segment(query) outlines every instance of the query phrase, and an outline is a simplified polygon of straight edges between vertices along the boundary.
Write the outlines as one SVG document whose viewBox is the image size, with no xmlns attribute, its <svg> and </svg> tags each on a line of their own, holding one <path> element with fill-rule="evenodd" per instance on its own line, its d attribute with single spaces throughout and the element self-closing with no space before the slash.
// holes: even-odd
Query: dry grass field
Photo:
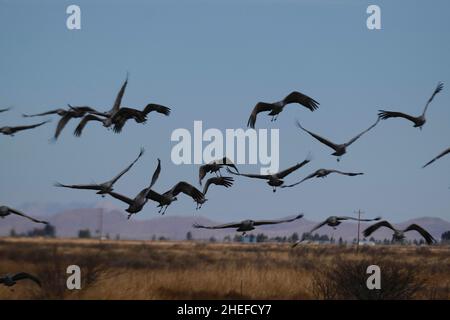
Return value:
<svg viewBox="0 0 450 320">
<path fill-rule="evenodd" d="M 357 254 L 354 247 L 333 245 L 306 245 L 291 249 L 288 244 L 236 244 L 189 242 L 113 241 L 84 240 L 2 238 L 0 242 L 0 274 L 24 271 L 36 274 L 43 283 L 42 289 L 26 280 L 11 288 L 0 286 L 0 299 L 446 299 L 450 299 L 450 246 L 423 247 L 405 246 L 389 246 L 363 247 Z M 368 276 L 365 271 L 369 264 L 378 264 L 382 271 L 382 289 L 376 292 L 367 290 L 365 284 Z M 76 264 L 82 269 L 82 290 L 66 290 L 66 266 Z"/>
</svg>

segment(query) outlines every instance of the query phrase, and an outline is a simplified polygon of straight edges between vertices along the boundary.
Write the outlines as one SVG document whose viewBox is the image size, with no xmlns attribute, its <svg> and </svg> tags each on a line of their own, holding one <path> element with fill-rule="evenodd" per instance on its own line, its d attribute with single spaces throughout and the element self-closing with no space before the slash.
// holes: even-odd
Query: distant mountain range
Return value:
<svg viewBox="0 0 450 320">
<path fill-rule="evenodd" d="M 158 237 L 162 236 L 174 240 L 182 240 L 186 238 L 186 234 L 190 231 L 195 239 L 207 239 L 214 237 L 219 240 L 228 235 L 233 236 L 237 233 L 232 229 L 214 230 L 194 229 L 191 224 L 195 223 L 210 225 L 224 223 L 224 221 L 216 221 L 200 216 L 162 216 L 146 220 L 127 219 L 124 213 L 114 209 L 90 208 L 72 209 L 51 215 L 42 216 L 56 228 L 57 237 L 77 237 L 80 229 L 89 229 L 92 235 L 96 235 L 102 224 L 102 234 L 114 238 L 119 235 L 121 239 L 133 239 L 148 240 L 154 236 Z M 300 235 L 309 230 L 318 223 L 304 218 L 294 222 L 269 226 L 263 226 L 253 230 L 252 234 L 263 233 L 270 237 L 281 236 L 289 236 L 296 232 Z M 417 223 L 429 231 L 436 239 L 440 239 L 442 233 L 450 230 L 450 222 L 439 218 L 425 217 L 406 221 L 395 225 L 403 228 L 412 223 Z M 13 228 L 18 233 L 23 233 L 34 228 L 40 228 L 44 225 L 35 224 L 17 216 L 9 216 L 0 220 L 0 236 L 7 236 Z M 343 223 L 335 230 L 327 226 L 322 227 L 317 233 L 332 236 L 336 239 L 341 238 L 350 242 L 357 236 L 357 224 L 354 220 Z M 392 233 L 388 229 L 384 228 L 374 233 L 374 239 L 391 238 Z M 420 239 L 419 235 L 415 232 L 407 232 L 409 239 Z M 361 223 L 361 231 L 368 225 L 367 223 Z"/>
</svg>

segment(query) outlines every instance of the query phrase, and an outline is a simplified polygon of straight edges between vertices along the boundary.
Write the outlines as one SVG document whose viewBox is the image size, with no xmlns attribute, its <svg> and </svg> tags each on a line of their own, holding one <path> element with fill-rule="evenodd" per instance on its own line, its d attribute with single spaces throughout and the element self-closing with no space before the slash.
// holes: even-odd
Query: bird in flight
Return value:
<svg viewBox="0 0 450 320">
<path fill-rule="evenodd" d="M 169 190 L 161 194 L 150 189 L 147 195 L 147 198 L 158 203 L 158 207 L 161 209 L 157 212 L 160 213 L 165 214 L 168 207 L 173 201 L 177 201 L 177 194 L 183 193 L 187 195 L 193 199 L 197 203 L 204 203 L 205 200 L 202 192 L 187 182 L 181 181 L 175 185 Z"/>
<path fill-rule="evenodd" d="M 211 161 L 210 163 L 200 166 L 199 171 L 199 184 L 202 185 L 202 181 L 204 177 L 205 177 L 207 173 L 215 173 L 217 177 L 221 175 L 220 170 L 220 169 L 224 167 L 224 166 L 231 167 L 238 173 L 239 173 L 239 171 L 232 161 L 228 158 L 227 157 L 223 157 L 222 159 Z"/>
<path fill-rule="evenodd" d="M 160 159 L 158 159 L 158 164 L 153 174 L 150 185 L 146 188 L 140 191 L 134 199 L 129 198 L 123 195 L 112 191 L 108 192 L 109 195 L 129 205 L 129 206 L 125 211 L 129 213 L 127 219 L 130 219 L 131 216 L 141 211 L 147 202 L 148 200 L 148 195 L 151 191 L 151 187 L 155 184 L 159 176 L 161 169 Z"/>
<path fill-rule="evenodd" d="M 382 227 L 386 227 L 394 231 L 392 239 L 395 242 L 402 242 L 405 238 L 405 233 L 409 231 L 416 231 L 424 238 L 428 245 L 432 244 L 436 241 L 430 233 L 418 225 L 413 223 L 403 230 L 394 228 L 388 221 L 383 220 L 370 226 L 363 231 L 363 236 L 368 237 L 374 232 L 378 229 Z"/>
<path fill-rule="evenodd" d="M 12 127 L 8 126 L 4 127 L 0 127 L 0 133 L 7 135 L 14 136 L 17 132 L 31 129 L 36 128 L 49 122 L 51 121 L 45 121 L 36 124 L 30 125 L 18 126 Z"/>
<path fill-rule="evenodd" d="M 254 230 L 256 226 L 266 225 L 270 225 L 284 223 L 292 222 L 302 218 L 304 214 L 300 214 L 293 218 L 277 220 L 261 220 L 257 221 L 253 220 L 244 220 L 240 222 L 236 222 L 219 225 L 213 226 L 205 226 L 197 224 L 192 225 L 194 228 L 213 229 L 224 229 L 231 228 L 236 229 L 237 232 L 243 232 L 243 236 L 249 231 Z"/>
<path fill-rule="evenodd" d="M 227 171 L 232 174 L 252 178 L 267 180 L 267 184 L 272 187 L 274 193 L 275 191 L 276 193 L 276 188 L 281 186 L 285 183 L 284 182 L 283 178 L 302 167 L 311 161 L 309 154 L 308 156 L 304 161 L 293 166 L 285 170 L 272 174 L 260 175 L 262 174 L 247 174 L 237 173 L 233 172 L 227 168 Z"/>
<path fill-rule="evenodd" d="M 46 221 L 39 220 L 27 215 L 24 213 L 18 210 L 5 206 L 0 206 L 0 218 L 4 218 L 9 215 L 14 214 L 20 216 L 21 216 L 32 221 L 36 223 L 48 224 L 50 224 Z"/>
<path fill-rule="evenodd" d="M 327 218 L 327 219 L 313 227 L 310 231 L 304 234 L 303 234 L 302 238 L 294 243 L 292 247 L 296 246 L 308 238 L 312 233 L 313 232 L 322 227 L 326 225 L 330 226 L 334 229 L 344 221 L 348 220 L 365 221 L 377 221 L 381 219 L 381 217 L 377 217 L 372 219 L 360 219 L 352 217 L 346 216 L 331 216 Z"/>
<path fill-rule="evenodd" d="M 337 157 L 337 161 L 340 161 L 340 157 L 346 153 L 347 152 L 347 148 L 356 141 L 362 136 L 373 128 L 379 123 L 380 119 L 379 117 L 376 122 L 367 129 L 363 131 L 359 134 L 347 142 L 342 144 L 337 144 L 330 141 L 310 131 L 309 131 L 302 126 L 298 120 L 297 122 L 297 126 L 320 142 L 324 144 L 329 147 L 335 151 L 335 152 L 331 154 Z"/>
<path fill-rule="evenodd" d="M 423 166 L 422 168 L 425 168 L 426 167 L 435 161 L 449 153 L 450 153 L 450 148 L 448 148 L 442 152 L 437 156 Z"/>
<path fill-rule="evenodd" d="M 0 109 L 0 113 L 6 112 L 12 109 L 10 108 L 12 107 L 10 107 L 6 108 Z"/>
<path fill-rule="evenodd" d="M 286 105 L 290 104 L 295 103 L 299 104 L 307 108 L 311 111 L 315 111 L 319 107 L 319 103 L 310 97 L 299 92 L 293 91 L 282 100 L 277 102 L 272 103 L 262 102 L 258 102 L 253 109 L 251 114 L 248 120 L 247 126 L 255 129 L 255 125 L 258 113 L 263 112 L 269 112 L 268 116 L 272 116 L 271 122 L 276 121 L 278 117 L 279 113 L 281 113 Z"/>
<path fill-rule="evenodd" d="M 41 281 L 36 277 L 28 273 L 22 272 L 14 274 L 8 274 L 4 276 L 0 276 L 0 284 L 2 284 L 8 287 L 11 287 L 17 284 L 17 281 L 26 280 L 26 279 L 30 280 L 34 282 L 40 287 L 41 287 Z"/>
<path fill-rule="evenodd" d="M 439 82 L 433 93 L 429 99 L 428 100 L 424 108 L 423 113 L 419 116 L 413 116 L 400 112 L 381 110 L 379 110 L 379 115 L 381 119 L 386 120 L 384 119 L 395 118 L 399 117 L 411 121 L 414 125 L 414 127 L 418 127 L 418 128 L 422 129 L 422 127 L 426 122 L 426 120 L 425 115 L 430 103 L 434 98 L 436 94 L 440 92 L 443 88 L 443 83 Z"/>
<path fill-rule="evenodd" d="M 110 192 L 113 191 L 113 186 L 124 174 L 128 172 L 144 153 L 144 149 L 142 147 L 139 154 L 137 157 L 130 165 L 109 181 L 99 184 L 95 184 L 73 185 L 67 185 L 56 182 L 55 185 L 56 187 L 60 187 L 76 189 L 95 190 L 99 191 L 96 193 L 103 197 Z"/>
<path fill-rule="evenodd" d="M 207 180 L 205 185 L 203 189 L 203 196 L 206 196 L 206 194 L 211 184 L 223 186 L 226 188 L 232 187 L 234 180 L 232 177 L 225 177 L 219 176 L 221 177 L 212 177 Z M 204 198 L 197 202 L 197 206 L 196 210 L 201 209 L 202 205 L 209 199 Z"/>
<path fill-rule="evenodd" d="M 353 176 L 362 175 L 365 173 L 361 173 L 343 172 L 338 170 L 330 169 L 321 169 L 317 170 L 300 181 L 290 185 L 283 185 L 282 188 L 286 188 L 293 187 L 307 180 L 314 178 L 324 178 L 330 174 L 333 173 L 337 173 L 342 175 Z"/>
</svg>

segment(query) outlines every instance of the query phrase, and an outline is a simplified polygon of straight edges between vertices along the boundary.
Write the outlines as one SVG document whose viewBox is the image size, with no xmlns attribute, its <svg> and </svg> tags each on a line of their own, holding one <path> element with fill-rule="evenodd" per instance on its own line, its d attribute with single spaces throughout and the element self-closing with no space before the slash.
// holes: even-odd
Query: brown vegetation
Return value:
<svg viewBox="0 0 450 320">
<path fill-rule="evenodd" d="M 354 247 L 331 245 L 306 245 L 291 249 L 288 244 L 234 244 L 190 242 L 127 241 L 63 240 L 1 239 L 0 244 L 0 274 L 24 271 L 36 274 L 44 282 L 41 289 L 32 283 L 24 281 L 11 288 L 0 286 L 0 299 L 450 299 L 450 250 L 448 246 L 423 247 L 405 246 L 387 246 L 363 247 L 357 255 Z M 365 289 L 364 285 L 367 278 L 366 269 L 369 264 L 378 264 L 382 271 L 382 290 L 376 292 Z M 67 265 L 79 265 L 82 271 L 82 290 L 66 290 Z"/>
</svg>

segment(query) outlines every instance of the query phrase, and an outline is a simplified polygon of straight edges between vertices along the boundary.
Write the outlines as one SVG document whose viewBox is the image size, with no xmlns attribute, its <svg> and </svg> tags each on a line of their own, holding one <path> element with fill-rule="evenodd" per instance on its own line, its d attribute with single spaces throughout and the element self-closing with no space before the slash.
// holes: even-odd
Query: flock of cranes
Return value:
<svg viewBox="0 0 450 320">
<path fill-rule="evenodd" d="M 110 180 L 99 184 L 69 184 L 55 183 L 55 187 L 74 189 L 91 190 L 104 197 L 108 195 L 128 205 L 125 210 L 128 214 L 128 219 L 134 214 L 139 213 L 150 200 L 156 203 L 160 213 L 164 214 L 169 206 L 182 194 L 191 198 L 196 204 L 196 210 L 201 209 L 207 200 L 205 196 L 211 185 L 221 186 L 226 189 L 231 187 L 234 182 L 234 178 L 222 175 L 221 169 L 226 168 L 227 173 L 237 176 L 263 180 L 272 188 L 273 192 L 278 188 L 292 188 L 312 178 L 324 178 L 333 173 L 348 176 L 360 176 L 363 172 L 344 172 L 333 169 L 318 169 L 301 180 L 292 184 L 286 185 L 284 180 L 287 176 L 312 162 L 309 155 L 302 161 L 284 170 L 275 173 L 263 175 L 257 174 L 241 173 L 232 161 L 225 157 L 200 166 L 198 183 L 201 187 L 203 179 L 209 174 L 216 175 L 207 179 L 202 191 L 188 182 L 184 181 L 176 182 L 172 188 L 162 193 L 155 191 L 154 187 L 161 173 L 161 162 L 159 158 L 150 181 L 134 198 L 126 196 L 113 190 L 115 183 L 125 175 L 145 153 L 142 147 L 137 157 L 123 170 Z M 88 106 L 73 106 L 69 104 L 67 109 L 60 108 L 36 114 L 23 114 L 24 118 L 56 115 L 60 117 L 53 137 L 56 141 L 71 119 L 81 119 L 74 132 L 74 136 L 80 136 L 88 123 L 95 121 L 112 130 L 116 133 L 120 133 L 129 120 L 133 120 L 137 123 L 146 124 L 149 113 L 154 112 L 169 116 L 172 109 L 159 104 L 149 103 L 141 110 L 122 106 L 122 101 L 128 82 L 128 73 L 126 78 L 115 98 L 114 104 L 110 110 L 102 112 Z M 380 110 L 376 122 L 350 140 L 341 144 L 337 144 L 313 132 L 306 129 L 297 121 L 298 128 L 333 150 L 333 154 L 339 162 L 341 156 L 347 153 L 347 148 L 376 126 L 382 120 L 393 118 L 402 118 L 413 122 L 415 127 L 421 128 L 426 122 L 425 114 L 434 97 L 443 89 L 443 84 L 439 83 L 427 102 L 422 114 L 416 117 L 400 112 Z M 319 108 L 319 103 L 312 98 L 295 90 L 282 100 L 274 103 L 258 102 L 253 109 L 247 123 L 248 127 L 254 128 L 258 114 L 267 111 L 272 121 L 276 121 L 279 115 L 287 105 L 298 104 L 308 109 L 312 112 Z M 193 228 L 214 229 L 222 229 L 231 228 L 244 234 L 258 226 L 293 222 L 302 218 L 304 214 L 299 214 L 293 218 L 277 220 L 246 220 L 213 226 L 194 224 Z M 414 223 L 403 230 L 396 229 L 388 221 L 380 221 L 370 226 L 363 231 L 364 236 L 368 236 L 380 228 L 385 227 L 393 230 L 393 241 L 402 241 L 405 237 L 405 232 L 417 231 L 429 245 L 436 241 L 426 230 Z M 314 227 L 292 246 L 294 247 L 305 240 L 310 233 L 326 225 L 335 228 L 345 220 L 370 221 L 379 221 L 381 217 L 370 219 L 361 219 L 345 216 L 331 216 Z M 18 280 L 29 279 L 40 285 L 39 279 L 27 273 L 19 273 L 0 277 L 0 282 L 7 286 L 13 286 Z M 11 136 L 20 131 L 37 128 L 49 122 L 49 120 L 31 125 L 0 127 L 0 133 Z M 18 210 L 5 206 L 0 206 L 0 219 L 12 214 L 23 217 L 37 223 L 49 224 L 47 222 L 33 218 Z M 448 148 L 423 166 L 424 168 L 450 152 Z M 0 109 L 0 113 L 8 111 L 12 108 Z"/>
</svg>

